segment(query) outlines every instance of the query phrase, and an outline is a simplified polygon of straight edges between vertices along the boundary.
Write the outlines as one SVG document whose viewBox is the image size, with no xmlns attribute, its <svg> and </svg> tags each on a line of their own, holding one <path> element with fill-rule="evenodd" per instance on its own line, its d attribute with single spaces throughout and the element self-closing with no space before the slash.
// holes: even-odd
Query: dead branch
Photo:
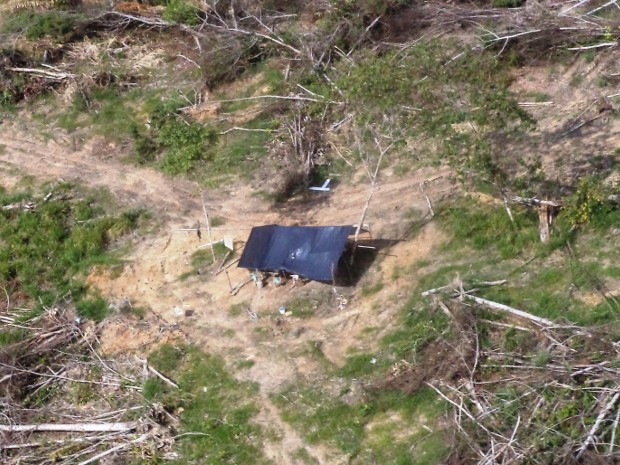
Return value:
<svg viewBox="0 0 620 465">
<path fill-rule="evenodd" d="M 113 432 L 113 434 L 98 436 L 88 436 L 73 438 L 69 438 L 54 440 L 47 439 L 41 442 L 33 442 L 13 444 L 0 444 L 0 450 L 12 450 L 26 448 L 36 448 L 48 446 L 52 444 L 57 445 L 65 445 L 71 443 L 83 443 L 96 441 L 100 442 L 117 440 L 119 438 L 119 434 L 123 434 L 125 432 L 117 433 Z"/>
<path fill-rule="evenodd" d="M 562 206 L 559 203 L 547 200 L 542 200 L 535 198 L 526 198 L 517 196 L 512 198 L 512 202 L 516 203 L 523 204 L 530 206 L 548 206 L 558 208 Z"/>
<path fill-rule="evenodd" d="M 481 305 L 484 305 L 495 310 L 498 310 L 522 318 L 527 319 L 543 326 L 556 326 L 553 321 L 540 317 L 538 317 L 527 312 L 502 304 L 478 297 L 465 293 L 462 297 L 471 300 Z"/>
<path fill-rule="evenodd" d="M 235 295 L 246 285 L 252 281 L 252 279 L 251 277 L 244 281 L 243 281 L 239 283 L 231 289 L 230 294 L 234 296 Z"/>
<path fill-rule="evenodd" d="M 137 443 L 144 442 L 150 435 L 144 434 L 139 437 L 133 440 L 119 445 L 107 450 L 88 459 L 79 463 L 78 465 L 86 465 L 99 460 L 100 459 L 115 452 Z"/>
<path fill-rule="evenodd" d="M 216 272 L 215 274 L 218 275 L 222 272 L 226 271 L 227 270 L 233 265 L 239 261 L 241 259 L 237 259 L 227 265 L 223 268 Z"/>
<path fill-rule="evenodd" d="M 454 288 L 456 287 L 452 284 L 447 285 L 435 288 L 422 292 L 421 295 L 425 297 L 445 291 L 451 289 L 457 292 Z M 489 287 L 502 285 L 508 282 L 504 278 L 503 280 L 491 281 L 485 281 L 477 282 L 475 286 L 482 287 Z M 468 293 L 474 292 L 473 290 L 469 290 Z"/>
<path fill-rule="evenodd" d="M 361 214 L 360 220 L 357 225 L 354 236 L 354 242 L 353 251 L 351 255 L 351 263 L 353 263 L 354 258 L 360 231 L 364 222 L 365 217 L 372 198 L 377 185 L 377 179 L 382 161 L 386 153 L 392 149 L 396 142 L 393 138 L 387 147 L 382 148 L 377 135 L 373 139 L 379 151 L 379 156 L 373 173 L 371 173 L 367 164 L 366 168 L 369 174 L 371 184 L 369 194 Z"/>
<path fill-rule="evenodd" d="M 576 455 L 577 459 L 581 458 L 583 454 L 594 441 L 595 436 L 603 421 L 607 415 L 612 409 L 620 397 L 620 390 L 617 389 L 615 393 L 609 401 L 604 407 L 601 411 L 597 417 L 595 422 L 589 432 L 585 440 L 581 445 L 578 450 Z"/>
<path fill-rule="evenodd" d="M 167 384 L 172 387 L 179 390 L 179 386 L 175 383 L 169 378 L 165 376 L 150 365 L 148 365 L 148 370 L 150 371 Z"/>
<path fill-rule="evenodd" d="M 224 135 L 234 131 L 255 132 L 261 132 L 268 133 L 272 130 L 268 129 L 252 128 L 247 128 L 235 126 L 219 133 L 219 135 Z"/>
<path fill-rule="evenodd" d="M 419 187 L 421 192 L 424 196 L 426 200 L 428 208 L 432 219 L 435 216 L 430 199 L 426 192 L 424 188 L 425 182 L 420 182 Z"/>
<path fill-rule="evenodd" d="M 60 424 L 49 423 L 37 424 L 15 425 L 0 425 L 0 432 L 8 432 L 12 433 L 19 432 L 130 432 L 136 429 L 138 423 L 134 422 L 119 423 L 90 423 Z"/>
<path fill-rule="evenodd" d="M 209 103 L 226 103 L 242 101 L 246 101 L 266 99 L 287 100 L 298 101 L 321 102 L 325 101 L 300 95 L 291 95 L 287 96 L 273 95 L 261 95 L 259 96 L 242 97 L 231 99 L 210 100 Z"/>
<path fill-rule="evenodd" d="M 239 28 L 236 20 L 231 26 L 220 16 L 217 12 L 213 11 L 214 16 L 220 24 L 218 25 L 206 21 L 203 23 L 203 27 L 207 27 L 220 32 L 231 34 L 257 37 L 271 42 L 292 52 L 299 57 L 303 57 L 304 55 L 302 51 L 286 43 L 284 39 L 276 34 L 273 29 L 264 24 L 260 19 L 255 16 L 249 16 L 239 19 L 238 23 L 243 22 L 253 21 L 263 28 L 268 33 L 264 33 L 252 30 Z"/>
<path fill-rule="evenodd" d="M 11 67 L 6 70 L 13 72 L 25 73 L 34 74 L 56 80 L 62 80 L 76 77 L 75 74 L 68 73 L 54 72 L 43 69 Z"/>
</svg>

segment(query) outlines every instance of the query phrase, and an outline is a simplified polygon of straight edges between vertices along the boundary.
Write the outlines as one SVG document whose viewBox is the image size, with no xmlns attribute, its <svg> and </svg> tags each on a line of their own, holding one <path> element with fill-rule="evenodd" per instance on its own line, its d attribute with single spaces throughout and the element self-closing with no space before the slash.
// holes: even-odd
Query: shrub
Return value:
<svg viewBox="0 0 620 465">
<path fill-rule="evenodd" d="M 589 176 L 580 180 L 575 192 L 568 200 L 562 211 L 562 218 L 566 220 L 573 226 L 592 223 L 595 226 L 607 226 L 615 220 L 617 215 L 612 214 L 617 212 L 610 203 L 606 201 L 607 193 L 600 179 L 595 176 Z"/>
<path fill-rule="evenodd" d="M 163 14 L 164 19 L 174 22 L 186 24 L 192 26 L 200 24 L 202 20 L 201 16 L 202 14 L 201 10 L 191 4 L 186 0 L 169 0 Z"/>
<path fill-rule="evenodd" d="M 525 2 L 525 0 L 492 0 L 492 6 L 495 8 L 514 8 L 521 7 Z"/>
<path fill-rule="evenodd" d="M 202 160 L 205 156 L 207 149 L 207 143 L 214 143 L 217 138 L 217 133 L 213 130 L 209 130 L 198 123 L 194 122 L 187 122 L 179 118 L 173 118 L 167 120 L 159 129 L 156 140 L 158 144 L 166 149 L 164 156 L 161 161 L 161 166 L 164 171 L 170 174 L 176 174 L 189 172 L 194 166 L 195 162 Z"/>
<path fill-rule="evenodd" d="M 180 106 L 179 102 L 171 99 L 157 104 L 151 114 L 150 123 L 150 129 L 148 133 L 143 132 L 136 123 L 132 124 L 129 129 L 134 142 L 136 152 L 139 162 L 144 163 L 155 160 L 157 153 L 163 153 L 160 162 L 160 168 L 167 173 L 173 175 L 190 172 L 198 161 L 206 159 L 209 147 L 217 142 L 218 134 L 214 129 L 209 129 L 198 123 L 187 120 L 175 113 Z"/>
<path fill-rule="evenodd" d="M 105 299 L 100 296 L 94 296 L 93 298 L 87 299 L 82 300 L 77 303 L 76 308 L 80 316 L 91 319 L 95 321 L 101 321 L 107 316 L 109 312 L 108 305 Z"/>
</svg>

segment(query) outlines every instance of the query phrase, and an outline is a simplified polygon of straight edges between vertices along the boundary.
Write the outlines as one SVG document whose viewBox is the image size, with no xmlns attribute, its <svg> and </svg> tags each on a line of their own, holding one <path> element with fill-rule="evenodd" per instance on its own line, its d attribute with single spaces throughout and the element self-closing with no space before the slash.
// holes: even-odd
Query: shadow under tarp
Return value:
<svg viewBox="0 0 620 465">
<path fill-rule="evenodd" d="M 359 281 L 367 272 L 377 257 L 394 245 L 400 242 L 400 240 L 384 239 L 359 239 L 356 247 L 352 239 L 348 242 L 345 250 L 341 256 L 337 269 L 338 271 L 333 280 L 328 282 L 343 287 L 351 287 L 356 285 Z M 353 260 L 350 258 L 354 255 Z"/>
</svg>

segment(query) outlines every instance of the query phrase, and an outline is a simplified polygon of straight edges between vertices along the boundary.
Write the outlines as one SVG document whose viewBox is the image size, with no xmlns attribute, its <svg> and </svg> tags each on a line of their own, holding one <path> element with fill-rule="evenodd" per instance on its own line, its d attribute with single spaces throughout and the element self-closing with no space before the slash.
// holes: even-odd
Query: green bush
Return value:
<svg viewBox="0 0 620 465">
<path fill-rule="evenodd" d="M 164 155 L 160 163 L 161 168 L 167 173 L 172 174 L 186 173 L 192 170 L 196 162 L 204 159 L 207 152 L 208 144 L 213 144 L 217 139 L 217 134 L 214 130 L 210 130 L 198 123 L 185 121 L 179 117 L 171 117 L 160 126 L 156 137 L 156 141 L 158 145 L 165 148 Z"/>
<path fill-rule="evenodd" d="M 129 129 L 134 142 L 135 150 L 139 162 L 146 163 L 155 160 L 158 153 L 162 153 L 159 165 L 162 170 L 169 174 L 174 175 L 191 171 L 199 161 L 206 159 L 210 147 L 217 142 L 218 134 L 214 129 L 209 129 L 198 123 L 183 118 L 175 113 L 181 105 L 177 100 L 167 100 L 156 104 L 151 114 L 149 132 L 142 131 L 136 123 L 132 124 Z"/>
<path fill-rule="evenodd" d="M 80 316 L 100 322 L 109 314 L 108 303 L 100 296 L 96 296 L 91 298 L 81 300 L 76 304 L 76 308 Z"/>
<path fill-rule="evenodd" d="M 163 14 L 163 18 L 168 21 L 186 24 L 192 26 L 199 25 L 202 21 L 202 11 L 185 0 L 169 0 L 166 6 Z"/>
<path fill-rule="evenodd" d="M 561 213 L 561 218 L 574 226 L 586 224 L 591 224 L 596 227 L 607 227 L 617 223 L 620 218 L 620 211 L 611 203 L 607 201 L 608 189 L 604 187 L 600 178 L 595 176 L 588 176 L 581 179 L 574 194 L 566 201 Z"/>
</svg>

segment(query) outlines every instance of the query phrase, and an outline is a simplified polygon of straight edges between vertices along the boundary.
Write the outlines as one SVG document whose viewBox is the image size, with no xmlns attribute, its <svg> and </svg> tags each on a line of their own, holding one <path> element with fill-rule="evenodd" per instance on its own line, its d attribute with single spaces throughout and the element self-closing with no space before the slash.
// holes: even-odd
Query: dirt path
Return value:
<svg viewBox="0 0 620 465">
<path fill-rule="evenodd" d="M 165 328 L 179 328 L 181 336 L 201 345 L 205 350 L 222 355 L 231 367 L 250 359 L 254 365 L 236 372 L 238 377 L 259 383 L 262 409 L 258 421 L 280 432 L 283 440 L 267 443 L 266 452 L 276 464 L 292 464 L 294 450 L 304 447 L 321 463 L 340 463 L 344 458 L 334 451 L 318 446 L 308 446 L 290 426 L 282 422 L 269 398 L 271 393 L 301 377 L 311 378 L 324 369 L 307 352 L 308 344 L 320 342 L 330 363 L 341 364 L 349 348 L 362 344 L 360 335 L 367 326 L 390 327 L 400 306 L 396 293 L 403 280 L 412 280 L 411 275 L 391 280 L 392 269 L 430 257 L 433 246 L 444 239 L 432 222 L 411 240 L 395 244 L 383 261 L 381 272 L 370 278 L 388 282 L 381 292 L 366 299 L 356 296 L 355 289 L 340 289 L 349 302 L 343 310 L 338 308 L 331 286 L 314 283 L 295 289 L 246 286 L 234 297 L 230 296 L 227 274 L 194 276 L 182 281 L 179 276 L 190 270 L 190 256 L 202 244 L 195 232 L 178 230 L 204 218 L 198 187 L 189 182 L 168 177 L 150 168 L 132 166 L 119 162 L 112 147 L 89 141 L 80 150 L 73 150 L 67 140 L 43 141 L 36 138 L 34 128 L 5 124 L 0 125 L 0 182 L 16 179 L 16 171 L 46 180 L 57 178 L 111 191 L 122 206 L 147 208 L 160 219 L 160 232 L 138 238 L 119 277 L 103 270 L 92 273 L 88 281 L 111 300 L 127 298 L 135 305 L 150 309 L 153 313 L 140 323 L 120 316 L 110 318 L 102 335 L 102 350 L 109 354 L 133 350 L 148 350 L 152 343 L 173 335 Z M 356 224 L 368 194 L 368 183 L 361 182 L 356 185 L 341 185 L 318 201 L 299 201 L 274 211 L 245 185 L 204 194 L 209 210 L 227 221 L 222 227 L 213 231 L 215 241 L 230 233 L 240 248 L 252 225 L 273 223 L 292 224 Z M 435 202 L 454 190 L 447 171 L 428 168 L 400 178 L 386 176 L 381 179 L 366 219 L 376 236 L 392 239 L 402 236 L 409 221 L 427 214 L 427 202 L 418 188 L 422 181 L 440 176 L 425 188 Z M 306 295 L 319 295 L 329 303 L 319 314 L 304 320 L 291 316 L 282 317 L 277 311 L 279 305 Z M 228 276 L 234 284 L 247 279 L 246 270 L 231 268 Z M 259 315 L 255 322 L 244 312 L 232 314 L 230 308 L 240 303 Z M 177 316 L 176 308 L 194 311 L 191 316 Z"/>
</svg>

